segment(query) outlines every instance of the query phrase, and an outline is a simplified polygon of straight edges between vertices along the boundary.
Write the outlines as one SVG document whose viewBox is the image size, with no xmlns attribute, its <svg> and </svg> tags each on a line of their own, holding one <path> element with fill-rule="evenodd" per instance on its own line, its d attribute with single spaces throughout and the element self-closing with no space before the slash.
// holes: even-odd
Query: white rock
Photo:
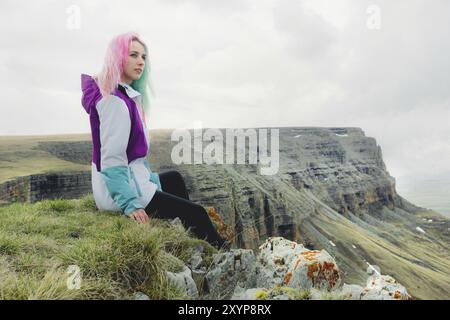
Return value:
<svg viewBox="0 0 450 320">
<path fill-rule="evenodd" d="M 369 264 L 366 260 L 366 264 L 368 265 L 367 271 L 366 269 L 367 274 L 372 275 L 376 275 L 380 276 L 381 274 L 380 268 L 378 266 Z"/>
<path fill-rule="evenodd" d="M 176 217 L 176 218 L 171 220 L 170 223 L 174 228 L 180 230 L 182 233 L 185 229 L 184 226 L 181 220 L 179 219 L 181 218 Z"/>
<path fill-rule="evenodd" d="M 167 277 L 169 281 L 182 290 L 184 290 L 187 295 L 191 298 L 195 298 L 194 299 L 198 298 L 198 291 L 195 282 L 192 277 L 191 271 L 187 266 L 183 266 L 183 270 L 182 271 L 178 273 L 174 273 L 167 271 L 166 272 Z"/>
<path fill-rule="evenodd" d="M 310 299 L 313 300 L 322 300 L 322 298 L 323 292 L 320 290 L 313 288 L 311 288 L 310 291 Z"/>
<path fill-rule="evenodd" d="M 343 299 L 350 300 L 360 300 L 361 298 L 362 293 L 364 289 L 361 286 L 357 285 L 350 285 L 344 284 L 340 293 Z"/>
<path fill-rule="evenodd" d="M 425 234 L 425 232 L 422 228 L 418 227 L 416 227 L 416 230 L 424 234 Z"/>
<path fill-rule="evenodd" d="M 379 276 L 375 275 L 368 278 L 366 287 L 363 291 L 361 297 L 362 300 L 408 300 L 412 298 L 407 292 L 405 287 L 398 283 L 395 279 L 390 276 L 386 275 Z"/>
<path fill-rule="evenodd" d="M 150 300 L 150 298 L 145 294 L 141 292 L 137 292 L 135 293 L 134 294 L 134 300 Z"/>
<path fill-rule="evenodd" d="M 324 250 L 308 250 L 300 244 L 290 241 L 281 237 L 271 237 L 264 244 L 260 246 L 260 253 L 258 259 L 258 264 L 257 287 L 264 287 L 269 288 L 278 285 L 286 286 L 296 289 L 308 289 L 312 287 L 319 289 L 329 290 L 340 285 L 341 280 L 339 270 L 333 258 Z"/>
<path fill-rule="evenodd" d="M 190 264 L 191 270 L 195 270 L 198 269 L 201 264 L 203 260 L 202 255 L 204 249 L 203 248 L 201 245 L 194 248 L 188 263 L 189 266 Z"/>
<path fill-rule="evenodd" d="M 209 290 L 209 294 L 208 298 L 213 299 L 230 299 L 234 294 L 243 293 L 235 291 L 240 288 L 252 288 L 256 287 L 256 258 L 252 249 L 232 249 L 229 251 L 213 255 L 213 264 L 205 277 Z"/>
</svg>

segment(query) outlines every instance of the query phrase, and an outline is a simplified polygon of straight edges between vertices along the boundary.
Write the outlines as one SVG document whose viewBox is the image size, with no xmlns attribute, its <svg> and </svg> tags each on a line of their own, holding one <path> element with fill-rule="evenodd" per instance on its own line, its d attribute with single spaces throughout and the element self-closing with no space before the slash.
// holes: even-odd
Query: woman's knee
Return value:
<svg viewBox="0 0 450 320">
<path fill-rule="evenodd" d="M 193 204 L 193 210 L 198 219 L 202 219 L 209 218 L 208 214 L 203 206 L 197 204 Z"/>
<path fill-rule="evenodd" d="M 178 171 L 174 170 L 170 170 L 170 171 L 163 172 L 159 174 L 160 178 L 161 179 L 166 180 L 164 179 L 171 180 L 180 180 L 184 181 L 184 180 L 182 176 Z"/>
<path fill-rule="evenodd" d="M 171 176 L 175 179 L 182 181 L 184 181 L 184 179 L 180 172 L 175 170 L 171 170 L 170 173 Z"/>
</svg>

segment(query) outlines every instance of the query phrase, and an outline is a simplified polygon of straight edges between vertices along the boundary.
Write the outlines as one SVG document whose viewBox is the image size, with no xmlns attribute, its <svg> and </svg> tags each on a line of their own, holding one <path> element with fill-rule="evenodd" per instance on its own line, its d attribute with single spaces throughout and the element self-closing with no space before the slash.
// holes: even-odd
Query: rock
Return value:
<svg viewBox="0 0 450 320">
<path fill-rule="evenodd" d="M 361 286 L 357 285 L 352 285 L 344 284 L 341 290 L 340 294 L 344 300 L 360 300 L 361 298 L 362 293 L 364 289 Z"/>
<path fill-rule="evenodd" d="M 189 258 L 188 265 L 189 265 L 191 270 L 197 270 L 200 266 L 203 260 L 202 256 L 203 252 L 204 249 L 202 245 L 200 245 L 193 248 L 190 259 Z"/>
<path fill-rule="evenodd" d="M 417 228 L 415 229 L 421 233 L 425 234 L 425 231 L 420 227 L 415 227 Z"/>
<path fill-rule="evenodd" d="M 309 289 L 311 288 L 327 292 L 338 288 L 341 280 L 337 266 L 334 260 L 326 251 L 308 250 L 304 246 L 280 237 L 269 238 L 261 247 L 257 259 L 256 259 L 252 250 L 234 249 L 229 252 L 221 253 L 214 256 L 213 266 L 206 276 L 209 290 L 209 299 L 302 299 L 309 298 Z"/>
<path fill-rule="evenodd" d="M 208 293 L 209 292 L 209 288 L 207 282 L 205 278 L 206 274 L 206 270 L 191 270 L 192 274 L 192 277 L 196 285 L 199 295 L 200 296 L 202 296 Z"/>
<path fill-rule="evenodd" d="M 260 246 L 260 252 L 258 260 L 258 266 L 259 270 L 257 278 L 257 287 L 272 287 L 276 285 L 280 285 L 298 289 L 304 289 L 315 288 L 329 291 L 339 286 L 341 280 L 339 270 L 333 258 L 324 250 L 308 250 L 300 244 L 285 239 L 281 237 L 274 237 L 268 239 L 265 243 Z"/>
<path fill-rule="evenodd" d="M 363 291 L 361 297 L 362 300 L 411 300 L 412 298 L 407 292 L 406 288 L 399 284 L 395 279 L 388 275 L 375 275 L 368 278 L 366 287 Z"/>
<path fill-rule="evenodd" d="M 311 300 L 323 300 L 323 292 L 314 288 L 311 288 L 310 290 L 310 294 Z"/>
<path fill-rule="evenodd" d="M 179 230 L 184 232 L 185 230 L 184 226 L 181 220 L 179 219 L 181 218 L 176 217 L 176 218 L 170 221 L 170 223 L 174 228 L 179 229 Z"/>
<path fill-rule="evenodd" d="M 141 292 L 136 292 L 134 295 L 134 300 L 150 300 L 150 298 L 145 294 Z"/>
<path fill-rule="evenodd" d="M 209 299 L 230 299 L 238 285 L 243 288 L 250 288 L 255 287 L 256 278 L 256 259 L 253 251 L 248 249 L 233 249 L 228 252 L 220 253 L 213 256 L 213 262 L 210 270 L 206 275 L 207 285 L 209 289 L 209 293 L 206 298 Z"/>
<path fill-rule="evenodd" d="M 381 272 L 379 267 L 375 265 L 370 265 L 370 263 L 366 270 L 366 273 L 369 275 L 381 275 Z"/>
<path fill-rule="evenodd" d="M 196 284 L 192 277 L 191 270 L 186 266 L 184 266 L 182 271 L 178 273 L 174 273 L 167 271 L 166 272 L 167 277 L 169 281 L 186 293 L 187 296 L 192 299 L 197 299 L 199 295 Z"/>
</svg>

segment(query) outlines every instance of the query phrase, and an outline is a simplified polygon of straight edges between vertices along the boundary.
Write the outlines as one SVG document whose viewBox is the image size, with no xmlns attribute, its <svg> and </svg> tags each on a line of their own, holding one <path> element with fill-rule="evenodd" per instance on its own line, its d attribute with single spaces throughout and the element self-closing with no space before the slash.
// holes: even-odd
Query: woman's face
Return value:
<svg viewBox="0 0 450 320">
<path fill-rule="evenodd" d="M 138 80 L 141 76 L 144 69 L 146 58 L 145 48 L 140 42 L 136 41 L 132 41 L 129 51 L 128 57 L 122 74 L 121 81 L 130 84 L 135 80 Z"/>
</svg>

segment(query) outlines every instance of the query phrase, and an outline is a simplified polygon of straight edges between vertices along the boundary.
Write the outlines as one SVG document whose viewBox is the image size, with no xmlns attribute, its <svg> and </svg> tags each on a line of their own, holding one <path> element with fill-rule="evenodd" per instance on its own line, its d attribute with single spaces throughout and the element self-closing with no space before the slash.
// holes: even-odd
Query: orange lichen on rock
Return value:
<svg viewBox="0 0 450 320">
<path fill-rule="evenodd" d="M 339 281 L 340 277 L 339 273 L 334 263 L 325 261 L 323 264 L 323 271 L 324 277 L 328 283 L 328 285 L 329 289 L 333 288 L 336 284 Z"/>
<path fill-rule="evenodd" d="M 321 252 L 317 250 L 309 250 L 307 251 L 299 253 L 307 260 L 311 261 L 315 261 L 318 259 L 315 256 Z"/>
<path fill-rule="evenodd" d="M 315 273 L 320 269 L 318 265 L 319 265 L 318 263 L 314 263 L 309 265 L 308 266 L 307 276 L 313 283 L 313 287 L 314 285 Z"/>
<path fill-rule="evenodd" d="M 396 291 L 395 291 L 394 295 L 394 299 L 401 299 L 402 298 L 401 294 L 398 290 Z"/>
<path fill-rule="evenodd" d="M 340 278 L 339 273 L 335 267 L 334 263 L 325 261 L 323 264 L 317 262 L 309 265 L 307 274 L 308 278 L 312 281 L 313 287 L 320 287 L 323 282 L 326 282 L 329 290 L 333 288 L 336 284 Z"/>
<path fill-rule="evenodd" d="M 216 227 L 217 231 L 221 237 L 231 241 L 234 239 L 234 235 L 235 235 L 232 229 L 232 228 L 225 224 L 223 220 L 219 214 L 215 209 L 214 207 L 206 207 L 208 215 Z"/>
<path fill-rule="evenodd" d="M 294 267 L 293 270 L 296 270 L 298 266 L 298 265 L 301 261 L 301 257 L 299 256 L 297 256 L 297 259 Z"/>
<path fill-rule="evenodd" d="M 285 276 L 283 280 L 283 283 L 286 285 L 289 283 L 292 277 L 292 273 L 290 272 L 288 272 Z"/>
</svg>

